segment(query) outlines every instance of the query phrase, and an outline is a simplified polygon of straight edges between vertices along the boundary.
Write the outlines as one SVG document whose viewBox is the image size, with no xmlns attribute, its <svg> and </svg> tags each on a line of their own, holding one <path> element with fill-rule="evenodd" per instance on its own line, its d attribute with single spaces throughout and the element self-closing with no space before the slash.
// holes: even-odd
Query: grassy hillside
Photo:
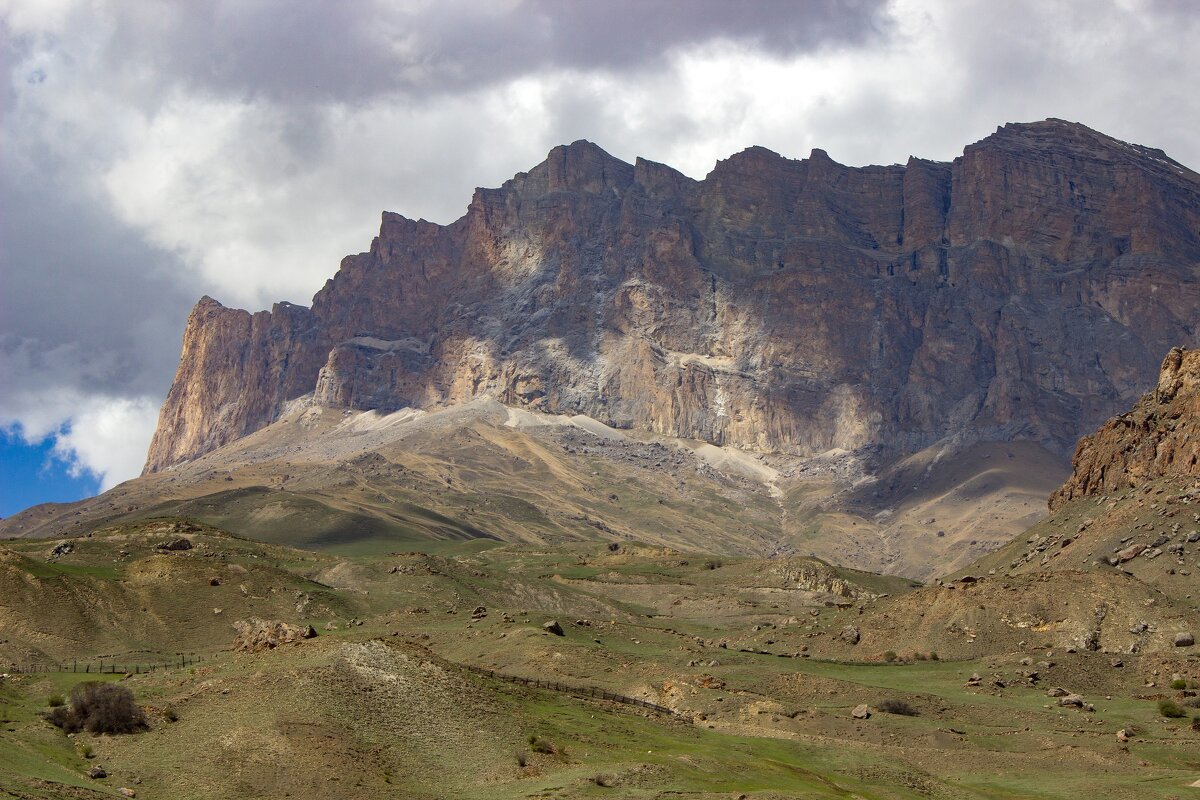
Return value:
<svg viewBox="0 0 1200 800">
<path fill-rule="evenodd" d="M 122 678 L 146 710 L 151 730 L 128 736 L 65 735 L 40 718 L 49 697 L 94 674 L 8 674 L 0 687 L 0 789 L 24 797 L 111 796 L 124 785 L 144 798 L 347 797 L 487 798 L 608 796 L 974 798 L 1181 796 L 1200 775 L 1200 732 L 1159 714 L 1157 701 L 1171 698 L 1193 714 L 1191 688 L 1171 689 L 1172 676 L 1200 684 L 1200 660 L 1150 637 L 1139 654 L 1071 653 L 1073 608 L 1091 614 L 1091 584 L 1057 583 L 1053 573 L 940 587 L 846 570 L 805 558 L 754 559 L 689 552 L 643 543 L 508 544 L 485 540 L 427 542 L 429 548 L 348 553 L 302 550 L 246 539 L 194 521 L 159 519 L 100 528 L 48 561 L 56 541 L 10 540 L 3 551 L 1 663 L 47 662 L 67 658 L 146 659 L 189 650 L 203 661 Z M 318 637 L 257 652 L 233 652 L 234 621 L 253 616 L 316 627 Z M 670 716 L 480 676 L 456 664 L 612 692 L 673 708 Z M 1166 615 L 1180 608 L 1110 583 L 1096 585 L 1113 606 Z M 1058 686 L 1083 694 L 1095 711 L 1060 706 L 1046 690 Z M 168 552 L 155 545 L 182 535 L 193 548 Z M 111 777 L 89 780 L 85 771 L 98 763 Z M 852 717 L 859 703 L 874 709 L 868 720 Z M 860 633 L 854 646 L 842 636 L 848 625 Z M 557 620 L 562 637 L 542 627 Z"/>
</svg>

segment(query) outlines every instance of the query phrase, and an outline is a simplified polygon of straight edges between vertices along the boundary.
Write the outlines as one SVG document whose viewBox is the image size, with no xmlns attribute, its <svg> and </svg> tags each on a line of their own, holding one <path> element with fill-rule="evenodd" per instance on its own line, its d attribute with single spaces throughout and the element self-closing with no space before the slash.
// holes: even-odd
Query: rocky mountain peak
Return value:
<svg viewBox="0 0 1200 800">
<path fill-rule="evenodd" d="M 1073 124 L 1050 121 L 1003 127 L 950 164 L 911 158 L 906 166 L 847 168 L 818 150 L 797 161 L 755 146 L 718 163 L 701 182 L 643 158 L 631 166 L 586 140 L 552 149 L 546 160 L 495 189 L 478 189 L 464 217 L 445 226 L 386 213 L 369 251 L 347 257 L 308 309 L 290 304 L 252 315 L 203 299 L 188 321 L 183 357 L 146 462 L 152 472 L 194 457 L 273 422 L 289 400 L 311 393 L 316 403 L 358 408 L 445 407 L 483 397 L 538 411 L 589 416 L 610 425 L 752 449 L 803 455 L 868 447 L 899 455 L 951 436 L 960 440 L 1028 438 L 1062 451 L 1153 385 L 1156 356 L 1177 344 L 1195 346 L 1194 309 L 1200 306 L 1200 181 L 1172 161 Z"/>
</svg>

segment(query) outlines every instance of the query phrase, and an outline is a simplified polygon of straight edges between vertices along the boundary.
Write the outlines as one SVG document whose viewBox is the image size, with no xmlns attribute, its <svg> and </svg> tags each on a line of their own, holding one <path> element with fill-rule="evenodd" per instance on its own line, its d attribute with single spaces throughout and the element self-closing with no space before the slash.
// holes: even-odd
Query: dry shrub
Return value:
<svg viewBox="0 0 1200 800">
<path fill-rule="evenodd" d="M 1158 708 L 1159 712 L 1163 717 L 1172 718 L 1182 718 L 1187 715 L 1178 704 L 1171 700 L 1164 699 L 1158 702 Z"/>
<path fill-rule="evenodd" d="M 70 706 L 60 706 L 53 709 L 47 716 L 48 721 L 69 733 L 85 730 L 93 734 L 124 734 L 144 730 L 147 726 L 143 711 L 136 703 L 132 692 L 127 688 L 117 684 L 91 681 L 79 684 L 71 691 Z"/>
<path fill-rule="evenodd" d="M 918 716 L 920 712 L 903 700 L 893 699 L 888 699 L 882 701 L 876 705 L 877 710 L 884 713 L 907 716 Z"/>
</svg>

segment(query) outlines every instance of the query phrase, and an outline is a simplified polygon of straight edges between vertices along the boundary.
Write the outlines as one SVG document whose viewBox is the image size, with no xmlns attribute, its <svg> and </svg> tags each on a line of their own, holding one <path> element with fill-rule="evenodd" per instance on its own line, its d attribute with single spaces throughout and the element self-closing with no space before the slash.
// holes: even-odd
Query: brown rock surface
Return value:
<svg viewBox="0 0 1200 800">
<path fill-rule="evenodd" d="M 1162 477 L 1200 476 L 1200 350 L 1173 348 L 1162 363 L 1157 388 L 1143 397 L 1132 410 L 1113 418 L 1094 434 L 1081 440 L 1076 448 L 1071 478 L 1049 499 L 1052 510 L 1075 498 L 1123 491 Z"/>
<path fill-rule="evenodd" d="M 234 623 L 234 627 L 237 632 L 233 647 L 234 651 L 255 652 L 276 647 L 282 645 L 316 637 L 317 633 L 311 625 L 296 626 L 277 620 L 263 620 L 256 617 Z"/>
<path fill-rule="evenodd" d="M 653 162 L 623 163 L 586 141 L 554 149 L 545 162 L 496 189 L 478 189 L 464 217 L 444 227 L 387 213 L 369 252 L 348 257 L 307 309 L 285 303 L 252 315 L 203 298 L 189 318 L 181 363 L 148 455 L 147 473 L 180 464 L 278 419 L 288 401 L 312 392 L 317 403 L 361 408 L 435 407 L 488 395 L 512 406 L 593 417 L 610 425 L 794 455 L 873 446 L 904 454 L 951 435 L 982 439 L 1030 438 L 1062 450 L 1131 402 L 1153 378 L 1146 366 L 1173 345 L 1194 343 L 1194 311 L 1200 304 L 1200 177 L 1151 149 L 1122 143 L 1076 124 L 1052 120 L 1004 126 L 949 164 L 912 159 L 904 166 L 849 168 L 818 150 L 797 162 L 756 146 L 722 161 L 700 182 Z"/>
</svg>

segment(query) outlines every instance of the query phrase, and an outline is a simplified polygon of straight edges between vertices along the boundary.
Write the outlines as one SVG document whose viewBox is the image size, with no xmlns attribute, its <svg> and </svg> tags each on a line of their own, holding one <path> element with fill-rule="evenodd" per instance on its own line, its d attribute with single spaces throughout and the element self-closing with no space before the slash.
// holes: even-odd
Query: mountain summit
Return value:
<svg viewBox="0 0 1200 800">
<path fill-rule="evenodd" d="M 290 401 L 310 394 L 317 405 L 384 410 L 449 406 L 484 397 L 543 413 L 586 415 L 612 426 L 796 456 L 866 448 L 899 456 L 952 436 L 964 441 L 1030 439 L 1062 453 L 1153 385 L 1160 355 L 1176 345 L 1197 346 L 1193 311 L 1200 306 L 1200 176 L 1153 149 L 1126 144 L 1071 122 L 1047 121 L 1004 126 L 948 164 L 912 158 L 903 166 L 853 168 L 837 164 L 822 150 L 796 161 L 755 146 L 720 162 L 701 182 L 642 158 L 631 166 L 584 140 L 553 149 L 544 162 L 495 189 L 477 189 L 465 216 L 444 227 L 387 213 L 369 252 L 347 257 L 308 308 L 284 303 L 252 315 L 203 297 L 189 316 L 180 365 L 147 457 L 147 474 L 193 459 L 279 419 Z"/>
</svg>

